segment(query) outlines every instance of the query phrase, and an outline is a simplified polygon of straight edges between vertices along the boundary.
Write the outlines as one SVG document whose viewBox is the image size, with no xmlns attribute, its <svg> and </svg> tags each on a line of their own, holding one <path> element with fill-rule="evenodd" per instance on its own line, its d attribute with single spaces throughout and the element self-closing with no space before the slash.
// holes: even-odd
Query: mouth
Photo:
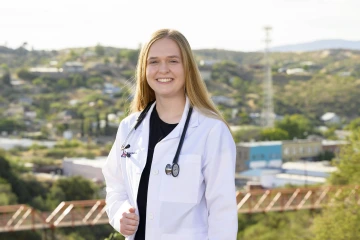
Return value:
<svg viewBox="0 0 360 240">
<path fill-rule="evenodd" d="M 162 83 L 166 83 L 169 82 L 173 80 L 173 78 L 158 78 L 155 80 Z"/>
</svg>

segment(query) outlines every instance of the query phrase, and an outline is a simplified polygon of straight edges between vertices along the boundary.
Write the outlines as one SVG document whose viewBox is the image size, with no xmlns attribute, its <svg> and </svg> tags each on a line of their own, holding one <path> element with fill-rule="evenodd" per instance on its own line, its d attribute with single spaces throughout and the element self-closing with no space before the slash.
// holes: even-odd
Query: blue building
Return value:
<svg viewBox="0 0 360 240">
<path fill-rule="evenodd" d="M 240 172 L 248 169 L 261 168 L 280 168 L 282 164 L 282 141 L 267 141 L 265 142 L 253 142 L 239 143 L 237 146 L 237 157 L 236 172 Z"/>
</svg>

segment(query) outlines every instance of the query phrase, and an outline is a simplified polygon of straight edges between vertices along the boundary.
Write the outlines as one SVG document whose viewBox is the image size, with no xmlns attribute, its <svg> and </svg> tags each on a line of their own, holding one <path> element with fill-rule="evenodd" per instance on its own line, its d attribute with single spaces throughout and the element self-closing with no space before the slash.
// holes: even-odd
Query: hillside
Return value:
<svg viewBox="0 0 360 240">
<path fill-rule="evenodd" d="M 64 128 L 77 129 L 82 125 L 83 134 L 89 133 L 94 134 L 105 126 L 97 127 L 108 114 L 115 114 L 110 123 L 115 126 L 119 120 L 126 115 L 134 84 L 133 80 L 138 50 L 97 46 L 93 47 L 61 50 L 57 51 L 30 51 L 23 48 L 16 49 L 0 48 L 0 80 L 3 87 L 0 90 L 0 114 L 6 119 L 21 119 L 19 124 L 25 128 L 23 116 L 30 112 L 35 112 L 37 116 L 29 117 L 26 124 L 34 131 L 43 129 L 44 123 L 50 121 L 54 126 L 53 132 L 61 132 Z M 360 91 L 360 50 L 323 50 L 319 51 L 296 53 L 271 53 L 274 91 L 274 105 L 276 113 L 281 115 L 300 113 L 316 122 L 327 111 L 335 112 L 346 121 L 359 115 L 360 98 L 357 96 Z M 248 116 L 252 113 L 260 113 L 262 102 L 263 56 L 261 52 L 250 53 L 210 49 L 194 51 L 202 74 L 206 77 L 206 84 L 215 101 L 230 123 L 239 125 L 239 116 Z M 63 68 L 65 63 L 81 64 L 82 72 L 40 73 L 31 73 L 30 68 L 38 67 Z M 238 113 L 234 115 L 234 108 Z"/>
</svg>

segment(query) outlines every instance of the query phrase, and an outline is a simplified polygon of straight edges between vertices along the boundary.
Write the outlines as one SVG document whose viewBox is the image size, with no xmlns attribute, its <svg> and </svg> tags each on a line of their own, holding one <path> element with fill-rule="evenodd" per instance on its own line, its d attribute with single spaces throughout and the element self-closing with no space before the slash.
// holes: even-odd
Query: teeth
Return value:
<svg viewBox="0 0 360 240">
<path fill-rule="evenodd" d="M 173 79 L 169 78 L 164 78 L 160 79 L 157 79 L 157 81 L 161 82 L 165 82 L 163 83 L 168 82 L 169 82 Z"/>
</svg>

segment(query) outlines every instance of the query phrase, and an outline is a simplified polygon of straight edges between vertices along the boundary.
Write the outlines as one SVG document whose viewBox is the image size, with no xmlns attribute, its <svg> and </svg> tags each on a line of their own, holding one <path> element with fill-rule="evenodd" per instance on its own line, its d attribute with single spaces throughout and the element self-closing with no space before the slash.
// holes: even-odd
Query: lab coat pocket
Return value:
<svg viewBox="0 0 360 240">
<path fill-rule="evenodd" d="M 164 170 L 162 174 L 159 197 L 160 201 L 168 202 L 191 203 L 197 203 L 200 183 L 201 165 L 201 155 L 188 154 L 186 155 L 180 155 L 178 162 L 180 171 L 178 176 L 174 177 L 171 175 L 166 175 Z"/>
</svg>

